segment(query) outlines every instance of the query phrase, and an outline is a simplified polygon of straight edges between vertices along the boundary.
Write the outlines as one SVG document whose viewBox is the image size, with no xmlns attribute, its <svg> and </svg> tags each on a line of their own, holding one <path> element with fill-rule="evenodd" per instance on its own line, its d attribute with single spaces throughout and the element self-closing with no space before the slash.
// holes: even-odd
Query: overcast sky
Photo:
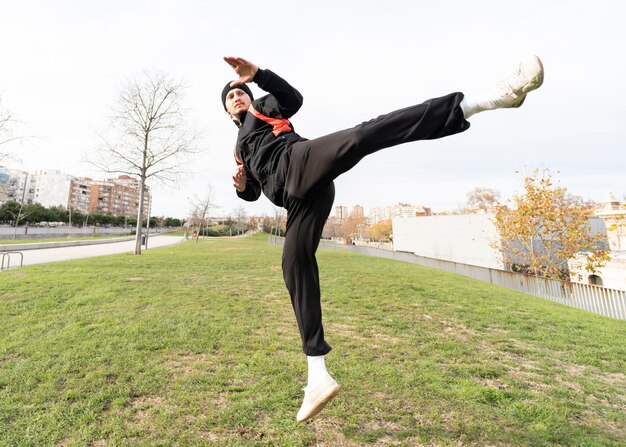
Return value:
<svg viewBox="0 0 626 447">
<path fill-rule="evenodd" d="M 550 168 L 572 193 L 599 201 L 610 191 L 623 201 L 626 190 L 626 87 L 626 26 L 626 2 L 565 0 L 545 1 L 393 1 L 242 1 L 160 0 L 142 1 L 0 0 L 0 107 L 11 111 L 20 121 L 16 132 L 36 136 L 9 147 L 22 161 L 9 166 L 30 171 L 56 169 L 77 176 L 105 177 L 81 160 L 98 145 L 98 134 L 105 132 L 121 85 L 147 70 L 160 70 L 185 83 L 189 122 L 202 132 L 201 151 L 190 164 L 191 173 L 175 188 L 154 187 L 153 215 L 187 216 L 190 196 L 204 196 L 210 184 L 220 209 L 214 213 L 224 215 L 243 205 L 249 214 L 273 214 L 273 206 L 265 197 L 252 204 L 237 199 L 230 178 L 235 165 L 231 154 L 237 131 L 224 112 L 220 100 L 221 88 L 235 73 L 221 60 L 224 55 L 242 56 L 281 75 L 304 94 L 304 106 L 292 121 L 299 134 L 309 139 L 351 126 L 392 110 L 457 90 L 469 94 L 487 89 L 511 71 L 522 56 L 535 53 L 542 58 L 546 72 L 544 86 L 529 96 L 522 108 L 489 112 L 472 117 L 469 131 L 443 140 L 416 142 L 377 153 L 337 180 L 336 205 L 382 206 L 402 202 L 431 207 L 435 212 L 454 209 L 466 203 L 466 193 L 477 186 L 497 189 L 505 199 L 520 191 L 522 177 L 537 168 Z M 254 84 L 251 88 L 257 97 L 262 93 Z"/>
</svg>

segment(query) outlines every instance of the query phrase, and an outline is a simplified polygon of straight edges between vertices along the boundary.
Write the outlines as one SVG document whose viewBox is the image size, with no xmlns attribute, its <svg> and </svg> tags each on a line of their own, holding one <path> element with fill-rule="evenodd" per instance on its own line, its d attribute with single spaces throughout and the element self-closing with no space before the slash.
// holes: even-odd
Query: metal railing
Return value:
<svg viewBox="0 0 626 447">
<path fill-rule="evenodd" d="M 626 320 L 626 291 L 611 289 L 600 286 L 574 283 L 566 281 L 555 280 L 489 268 L 425 257 L 406 252 L 399 252 L 367 246 L 344 245 L 321 241 L 320 248 L 340 249 L 352 251 L 367 255 L 398 260 L 462 275 L 549 300 L 572 307 L 608 317 L 622 320 Z M 279 245 L 284 243 L 283 238 L 268 238 L 268 242 Z"/>
<path fill-rule="evenodd" d="M 5 268 L 5 258 L 6 260 L 6 269 L 10 269 L 10 263 L 11 255 L 19 255 L 20 257 L 20 267 L 24 266 L 23 265 L 23 253 L 22 253 L 18 251 L 6 251 L 4 252 L 0 252 L 1 259 L 0 264 L 0 271 L 4 270 Z"/>
</svg>

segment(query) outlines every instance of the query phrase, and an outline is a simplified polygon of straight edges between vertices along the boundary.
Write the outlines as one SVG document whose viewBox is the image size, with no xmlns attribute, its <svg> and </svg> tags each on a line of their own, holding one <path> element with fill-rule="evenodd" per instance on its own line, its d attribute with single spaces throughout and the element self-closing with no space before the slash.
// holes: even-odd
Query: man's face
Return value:
<svg viewBox="0 0 626 447">
<path fill-rule="evenodd" d="M 247 112 L 251 104 L 251 100 L 249 95 L 241 89 L 236 88 L 231 90 L 227 93 L 225 102 L 227 111 L 231 116 L 235 117 L 239 117 L 243 113 Z"/>
</svg>

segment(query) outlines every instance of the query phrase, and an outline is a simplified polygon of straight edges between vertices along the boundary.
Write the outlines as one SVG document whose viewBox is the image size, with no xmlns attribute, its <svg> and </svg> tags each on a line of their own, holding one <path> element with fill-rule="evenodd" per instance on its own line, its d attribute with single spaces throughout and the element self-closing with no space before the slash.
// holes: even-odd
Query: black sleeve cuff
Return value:
<svg viewBox="0 0 626 447">
<path fill-rule="evenodd" d="M 259 84 L 263 84 L 267 79 L 267 71 L 263 69 L 259 68 L 258 68 L 257 72 L 252 80 L 252 82 Z"/>
</svg>

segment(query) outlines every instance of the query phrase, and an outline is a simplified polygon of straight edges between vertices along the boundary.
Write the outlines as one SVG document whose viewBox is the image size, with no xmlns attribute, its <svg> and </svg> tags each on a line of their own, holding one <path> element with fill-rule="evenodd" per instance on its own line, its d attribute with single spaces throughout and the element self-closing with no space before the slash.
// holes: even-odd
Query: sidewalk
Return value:
<svg viewBox="0 0 626 447">
<path fill-rule="evenodd" d="M 91 257 L 133 252 L 135 248 L 135 240 L 96 245 L 90 245 L 28 250 L 22 251 L 23 257 L 23 266 L 45 263 L 87 258 Z M 179 243 L 185 239 L 181 236 L 167 236 L 159 235 L 157 236 L 150 236 L 148 242 L 148 249 L 152 249 Z M 10 268 L 20 267 L 20 256 L 13 253 L 10 257 Z M 9 260 L 5 257 L 4 264 L 5 269 Z M 142 245 L 142 252 L 146 249 Z"/>
</svg>

